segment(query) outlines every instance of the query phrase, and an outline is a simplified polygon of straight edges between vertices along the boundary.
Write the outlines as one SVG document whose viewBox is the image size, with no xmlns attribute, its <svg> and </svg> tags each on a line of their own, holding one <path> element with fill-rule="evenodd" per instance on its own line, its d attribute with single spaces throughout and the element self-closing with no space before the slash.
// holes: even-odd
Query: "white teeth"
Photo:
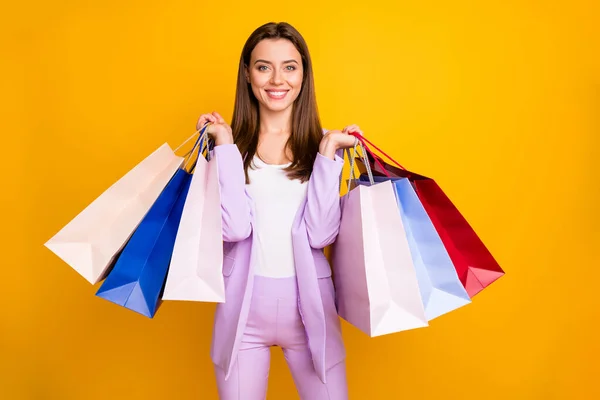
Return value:
<svg viewBox="0 0 600 400">
<path fill-rule="evenodd" d="M 283 96 L 287 93 L 285 92 L 279 92 L 269 91 L 268 93 L 274 96 Z"/>
</svg>

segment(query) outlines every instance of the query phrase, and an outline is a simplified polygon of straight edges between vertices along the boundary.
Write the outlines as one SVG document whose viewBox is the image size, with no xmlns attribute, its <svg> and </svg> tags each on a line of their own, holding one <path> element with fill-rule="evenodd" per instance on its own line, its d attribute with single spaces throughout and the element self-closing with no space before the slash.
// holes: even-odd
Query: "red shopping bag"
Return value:
<svg viewBox="0 0 600 400">
<path fill-rule="evenodd" d="M 431 178 L 407 170 L 365 138 L 355 134 L 358 139 L 367 143 L 395 164 L 396 166 L 386 163 L 381 157 L 374 154 L 367 145 L 369 165 L 375 175 L 382 175 L 396 177 L 404 177 L 409 179 L 449 254 L 462 284 L 471 298 L 505 274 L 503 270 L 469 223 L 435 181 Z M 366 166 L 359 157 L 355 159 L 361 174 L 366 172 Z"/>
</svg>

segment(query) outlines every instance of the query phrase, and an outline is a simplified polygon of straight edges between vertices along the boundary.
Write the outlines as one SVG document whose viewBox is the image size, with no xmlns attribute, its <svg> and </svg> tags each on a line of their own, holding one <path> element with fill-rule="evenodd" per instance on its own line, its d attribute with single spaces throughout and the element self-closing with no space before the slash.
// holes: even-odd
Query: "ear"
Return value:
<svg viewBox="0 0 600 400">
<path fill-rule="evenodd" d="M 249 82 L 250 84 L 249 71 L 248 66 L 246 65 L 245 64 L 244 70 L 245 78 L 248 84 Z"/>
</svg>

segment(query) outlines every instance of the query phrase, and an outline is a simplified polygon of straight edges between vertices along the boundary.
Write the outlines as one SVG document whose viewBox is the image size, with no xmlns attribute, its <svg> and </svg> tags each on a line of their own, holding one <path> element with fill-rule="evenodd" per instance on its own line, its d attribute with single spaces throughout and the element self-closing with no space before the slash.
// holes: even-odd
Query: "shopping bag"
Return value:
<svg viewBox="0 0 600 400">
<path fill-rule="evenodd" d="M 415 268 L 426 316 L 429 321 L 471 303 L 471 299 L 459 279 L 457 273 L 446 249 L 411 184 L 407 178 L 391 178 L 374 176 L 375 182 L 384 182 L 391 179 L 394 186 L 398 206 Z M 359 180 L 362 185 L 370 185 L 368 174 L 361 174 Z"/>
<path fill-rule="evenodd" d="M 415 268 L 411 256 L 403 224 L 396 202 L 393 184 L 390 180 L 369 186 L 359 185 L 350 190 L 341 199 L 341 222 L 338 236 L 331 248 L 332 267 L 336 292 L 336 303 L 339 315 L 349 323 L 372 337 L 423 327 L 428 325 L 420 293 Z M 352 160 L 350 171 L 354 171 Z"/>
<path fill-rule="evenodd" d="M 115 265 L 95 295 L 148 317 L 153 318 L 161 301 L 161 297 L 172 254 L 174 243 L 192 176 L 186 169 L 187 162 L 174 175 L 133 234 L 116 261 Z M 197 141 L 194 148 L 200 143 Z"/>
<path fill-rule="evenodd" d="M 173 245 L 191 176 L 183 169 L 179 169 L 159 197 L 134 233 L 117 260 L 115 265 L 95 295 L 151 318 L 155 315 L 165 280 L 172 252 Z"/>
<path fill-rule="evenodd" d="M 223 303 L 225 299 L 224 277 L 222 271 L 223 256 L 220 190 L 216 158 L 209 161 L 204 158 L 200 149 L 208 146 L 198 147 L 199 151 L 197 162 L 184 206 L 180 224 L 176 237 L 162 300 L 184 300 Z M 209 157 L 208 148 L 205 156 Z M 206 135 L 203 140 L 206 144 Z"/>
<path fill-rule="evenodd" d="M 373 174 L 408 178 L 446 248 L 461 282 L 471 299 L 478 293 L 504 275 L 503 270 L 470 224 L 435 181 L 431 178 L 407 170 L 365 138 L 362 137 L 369 145 L 395 164 L 396 166 L 386 163 L 381 157 L 371 153 L 367 154 L 366 160 L 356 159 L 361 174 L 367 172 L 367 163 Z"/>
<path fill-rule="evenodd" d="M 51 238 L 44 245 L 93 285 L 103 279 L 121 250 L 150 208 L 183 162 L 183 158 L 176 155 L 174 151 L 165 143 L 143 160 L 106 190 Z"/>
</svg>

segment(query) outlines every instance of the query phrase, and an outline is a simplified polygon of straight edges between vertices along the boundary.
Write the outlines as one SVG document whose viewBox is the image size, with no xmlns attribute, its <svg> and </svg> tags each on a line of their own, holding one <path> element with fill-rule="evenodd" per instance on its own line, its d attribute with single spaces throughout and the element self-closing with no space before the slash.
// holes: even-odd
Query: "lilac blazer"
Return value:
<svg viewBox="0 0 600 400">
<path fill-rule="evenodd" d="M 299 294 L 299 308 L 305 327 L 315 370 L 322 382 L 326 383 L 326 371 L 345 359 L 345 350 L 342 339 L 340 321 L 336 310 L 334 289 L 331 277 L 331 269 L 322 249 L 333 242 L 337 236 L 341 219 L 339 187 L 343 164 L 343 153 L 337 152 L 334 161 L 318 153 L 315 161 L 312 175 L 308 182 L 307 195 L 299 209 L 292 230 L 293 247 Z M 253 286 L 254 266 L 252 257 L 254 212 L 253 202 L 246 190 L 242 156 L 235 144 L 215 146 L 213 153 L 218 169 L 221 194 L 224 252 L 223 272 L 224 276 L 226 299 L 225 303 L 218 303 L 215 314 L 211 352 L 212 361 L 225 372 L 228 379 L 237 355 L 248 315 Z"/>
</svg>

